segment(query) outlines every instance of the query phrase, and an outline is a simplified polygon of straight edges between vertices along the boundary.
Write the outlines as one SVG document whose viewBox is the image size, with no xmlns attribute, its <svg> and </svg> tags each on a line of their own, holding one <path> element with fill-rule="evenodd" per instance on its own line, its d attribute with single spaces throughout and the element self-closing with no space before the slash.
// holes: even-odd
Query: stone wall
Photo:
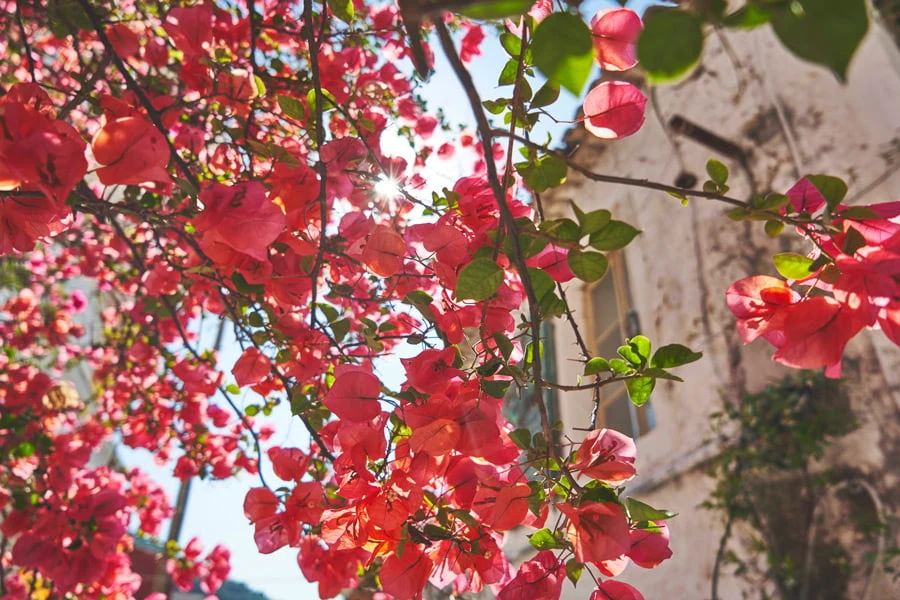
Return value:
<svg viewBox="0 0 900 600">
<path fill-rule="evenodd" d="M 752 274 L 775 274 L 769 257 L 776 252 L 792 249 L 807 251 L 787 234 L 774 241 L 763 235 L 761 223 L 736 223 L 725 218 L 723 204 L 695 199 L 686 207 L 662 192 L 593 183 L 570 170 L 568 183 L 543 200 L 552 217 L 567 215 L 570 198 L 586 210 L 609 208 L 616 217 L 644 230 L 625 252 L 631 291 L 643 332 L 657 344 L 682 343 L 705 352 L 704 360 L 677 370 L 686 383 L 660 381 L 652 398 L 657 427 L 638 441 L 639 477 L 629 485 L 629 492 L 649 503 L 681 513 L 671 523 L 674 558 L 651 572 L 631 566 L 623 578 L 637 584 L 648 599 L 709 599 L 710 578 L 723 526 L 723 516 L 698 508 L 712 487 L 703 465 L 719 448 L 709 427 L 709 414 L 720 409 L 723 398 L 734 400 L 783 377 L 788 371 L 770 360 L 772 349 L 762 341 L 743 347 L 723 298 L 729 283 Z M 704 164 L 713 157 L 730 166 L 732 196 L 745 199 L 751 191 L 784 191 L 805 173 L 830 173 L 848 181 L 850 203 L 891 201 L 900 196 L 900 54 L 888 30 L 875 26 L 854 61 L 845 88 L 827 70 L 799 61 L 785 51 L 766 27 L 754 32 L 709 33 L 702 66 L 680 84 L 655 89 L 644 129 L 627 139 L 607 144 L 576 128 L 566 138 L 576 160 L 593 171 L 670 183 L 705 179 Z M 897 514 L 900 507 L 897 464 L 900 457 L 900 353 L 878 332 L 865 332 L 850 344 L 846 369 L 853 409 L 861 427 L 835 444 L 819 467 L 842 469 L 869 484 L 882 514 Z M 579 440 L 590 420 L 590 394 L 569 393 L 559 397 L 560 413 L 570 439 Z M 900 598 L 900 592 L 888 576 L 864 566 L 854 571 L 856 598 Z M 581 367 L 569 359 L 579 354 L 568 327 L 558 327 L 555 341 L 558 381 L 574 384 Z M 720 598 L 761 597 L 727 572 L 719 587 Z M 585 316 L 583 289 L 574 280 L 566 293 L 578 318 Z M 895 525 L 878 542 L 883 549 L 899 545 Z M 565 598 L 586 598 L 591 589 L 587 581 L 576 590 L 567 590 Z M 847 495 L 820 510 L 840 516 Z M 748 537 L 738 530 L 737 543 Z"/>
</svg>

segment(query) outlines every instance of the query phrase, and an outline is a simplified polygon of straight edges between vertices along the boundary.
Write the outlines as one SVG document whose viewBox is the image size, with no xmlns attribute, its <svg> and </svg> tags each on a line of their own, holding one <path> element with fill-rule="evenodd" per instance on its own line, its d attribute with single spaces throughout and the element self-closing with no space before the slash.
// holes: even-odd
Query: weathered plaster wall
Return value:
<svg viewBox="0 0 900 600">
<path fill-rule="evenodd" d="M 571 171 L 568 183 L 543 202 L 558 216 L 566 213 L 569 198 L 586 210 L 610 207 L 615 217 L 639 226 L 644 232 L 625 252 L 633 296 L 644 333 L 658 344 L 677 342 L 705 352 L 704 360 L 677 371 L 687 383 L 660 382 L 652 399 L 658 427 L 638 441 L 640 475 L 629 487 L 638 498 L 681 513 L 671 524 L 675 558 L 651 572 L 631 566 L 624 579 L 638 582 L 647 599 L 708 599 L 710 577 L 722 527 L 722 516 L 698 509 L 712 486 L 701 466 L 717 450 L 708 427 L 708 414 L 720 408 L 722 398 L 758 390 L 787 372 L 769 359 L 772 351 L 763 341 L 744 347 L 734 332 L 733 319 L 724 303 L 724 291 L 731 282 L 751 274 L 775 274 L 768 257 L 787 248 L 788 240 L 768 240 L 759 223 L 735 223 L 724 218 L 722 204 L 694 199 L 687 208 L 662 192 L 593 183 Z M 648 107 L 647 123 L 636 136 L 606 144 L 578 129 L 569 133 L 577 161 L 594 171 L 672 183 L 686 170 L 703 182 L 705 160 L 714 157 L 730 166 L 732 195 L 743 199 L 751 190 L 784 192 L 802 174 L 823 172 L 845 177 L 850 187 L 850 203 L 896 200 L 900 193 L 900 55 L 891 37 L 879 27 L 866 39 L 853 64 L 848 87 L 841 86 L 829 72 L 792 58 L 765 28 L 751 33 L 709 34 L 703 64 L 686 82 L 655 90 L 657 114 Z M 835 445 L 822 465 L 847 467 L 871 482 L 885 511 L 895 512 L 900 504 L 897 465 L 900 461 L 900 363 L 896 349 L 875 332 L 863 335 L 850 345 L 853 406 L 862 427 Z M 743 148 L 748 157 L 746 170 L 735 160 L 663 127 L 676 114 Z M 571 333 L 559 326 L 556 344 L 558 380 L 568 383 L 576 381 L 581 367 L 569 359 L 579 354 Z M 589 394 L 569 394 L 560 397 L 560 415 L 568 427 L 587 427 L 591 406 Z M 878 575 L 866 598 L 877 599 L 900 598 L 900 591 Z M 567 292 L 576 316 L 584 317 L 582 287 L 573 282 Z M 741 598 L 740 583 L 727 577 L 720 585 L 720 598 Z M 567 590 L 566 598 L 586 598 L 591 588 L 583 583 L 578 590 Z M 576 441 L 584 434 L 570 429 L 567 434 Z M 895 529 L 884 543 L 897 545 Z"/>
</svg>

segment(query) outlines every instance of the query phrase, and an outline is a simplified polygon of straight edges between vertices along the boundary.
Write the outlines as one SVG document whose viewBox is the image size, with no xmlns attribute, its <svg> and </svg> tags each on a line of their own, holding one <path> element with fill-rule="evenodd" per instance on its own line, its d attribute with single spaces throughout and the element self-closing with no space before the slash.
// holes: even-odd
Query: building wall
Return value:
<svg viewBox="0 0 900 600">
<path fill-rule="evenodd" d="M 713 565 L 723 526 L 723 516 L 699 508 L 713 486 L 702 465 L 717 451 L 707 416 L 721 407 L 723 398 L 735 399 L 782 378 L 789 371 L 769 360 L 773 350 L 763 341 L 743 347 L 723 298 L 731 282 L 753 274 L 775 274 L 770 258 L 776 252 L 792 249 L 791 234 L 773 241 L 763 234 L 761 223 L 737 223 L 724 218 L 725 206 L 698 198 L 685 207 L 663 192 L 590 182 L 570 169 L 568 182 L 543 200 L 551 216 L 568 216 L 570 198 L 584 210 L 610 208 L 614 216 L 644 230 L 625 252 L 631 291 L 643 333 L 657 344 L 681 343 L 704 352 L 703 360 L 677 370 L 686 383 L 659 382 L 652 398 L 657 427 L 638 441 L 638 478 L 628 486 L 629 493 L 655 506 L 680 513 L 670 524 L 675 557 L 651 572 L 631 566 L 623 578 L 637 584 L 647 598 L 708 599 Z M 890 34 L 876 25 L 857 54 L 845 88 L 827 70 L 797 60 L 783 49 L 767 27 L 753 32 L 709 33 L 702 66 L 680 84 L 656 88 L 643 130 L 627 139 L 607 144 L 576 128 L 567 136 L 576 160 L 596 172 L 673 183 L 687 171 L 704 181 L 706 160 L 716 157 L 731 168 L 731 196 L 746 199 L 751 190 L 784 192 L 804 173 L 828 173 L 843 177 L 849 183 L 849 203 L 891 201 L 900 196 L 900 54 Z M 900 456 L 900 353 L 878 332 L 866 332 L 850 344 L 846 371 L 860 429 L 835 444 L 821 466 L 844 466 L 870 481 L 884 512 L 896 514 L 900 501 L 895 464 Z M 677 115 L 740 147 L 747 158 L 744 164 L 664 125 Z M 579 441 L 590 421 L 590 393 L 561 394 L 558 407 L 569 437 Z M 582 367 L 571 359 L 579 354 L 569 327 L 556 327 L 555 347 L 558 382 L 575 383 Z M 882 573 L 874 573 L 873 584 L 856 598 L 900 598 L 900 591 Z M 571 282 L 567 293 L 576 317 L 583 322 L 586 311 L 581 283 Z M 747 589 L 728 575 L 719 583 L 720 598 L 740 598 Z M 566 590 L 565 598 L 587 598 L 591 588 L 584 582 L 577 590 Z M 896 526 L 885 534 L 884 547 L 897 546 Z M 862 574 L 868 582 L 871 566 Z"/>
</svg>

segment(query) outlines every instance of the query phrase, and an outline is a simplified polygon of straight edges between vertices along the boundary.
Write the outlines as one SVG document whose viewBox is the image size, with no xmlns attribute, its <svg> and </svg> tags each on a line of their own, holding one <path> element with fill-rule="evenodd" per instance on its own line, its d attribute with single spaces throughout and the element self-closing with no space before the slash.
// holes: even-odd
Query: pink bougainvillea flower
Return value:
<svg viewBox="0 0 900 600">
<path fill-rule="evenodd" d="M 606 580 L 599 585 L 592 593 L 589 600 L 644 600 L 644 598 L 637 589 L 630 585 L 620 581 L 612 580 Z"/>
<path fill-rule="evenodd" d="M 234 376 L 237 383 L 241 387 L 258 384 L 269 376 L 271 369 L 271 362 L 269 358 L 263 354 L 255 347 L 250 347 L 245 350 L 241 356 L 236 362 L 232 370 Z"/>
<path fill-rule="evenodd" d="M 791 200 L 791 205 L 796 212 L 801 212 L 814 213 L 826 205 L 826 200 L 819 191 L 808 179 L 804 177 L 788 190 L 786 194 Z M 786 207 L 781 209 L 783 215 L 786 211 Z"/>
<path fill-rule="evenodd" d="M 768 338 L 778 349 L 772 358 L 778 362 L 795 368 L 808 369 L 823 367 L 830 367 L 835 375 L 839 367 L 845 346 L 866 324 L 865 315 L 853 310 L 830 297 L 812 297 L 791 306 L 786 312 L 782 339 L 774 341 Z"/>
<path fill-rule="evenodd" d="M 629 528 L 626 514 L 618 503 L 610 502 L 590 502 L 577 507 L 567 503 L 558 504 L 557 508 L 569 518 L 568 532 L 569 538 L 573 544 L 576 556 L 581 563 L 593 562 L 598 563 L 618 558 L 627 552 L 630 548 Z"/>
<path fill-rule="evenodd" d="M 438 394 L 444 392 L 450 385 L 453 378 L 465 376 L 465 372 L 452 367 L 458 355 L 455 347 L 451 346 L 442 350 L 431 349 L 425 350 L 415 357 L 407 359 L 400 359 L 407 373 L 407 380 L 412 387 L 425 394 Z"/>
<path fill-rule="evenodd" d="M 230 250 L 247 255 L 259 261 L 266 261 L 268 257 L 267 247 L 278 237 L 285 225 L 285 217 L 281 209 L 267 197 L 265 187 L 257 181 L 229 186 L 217 184 L 199 194 L 205 208 L 193 222 L 200 235 L 200 244 L 214 259 L 222 257 L 224 251 Z"/>
<path fill-rule="evenodd" d="M 101 182 L 106 185 L 137 185 L 155 182 L 167 182 L 171 179 L 166 169 L 170 155 L 169 148 L 162 133 L 150 122 L 139 116 L 129 116 L 109 120 L 95 135 L 91 144 L 95 159 L 104 166 L 96 171 Z"/>
<path fill-rule="evenodd" d="M 737 318 L 738 333 L 746 344 L 762 336 L 779 331 L 783 328 L 785 316 L 785 308 L 799 300 L 799 296 L 782 280 L 768 276 L 755 276 L 740 280 L 731 285 L 726 292 L 726 301 L 729 308 Z"/>
<path fill-rule="evenodd" d="M 107 33 L 109 39 L 117 56 L 121 58 L 126 58 L 134 56 L 138 53 L 140 46 L 139 38 L 126 23 L 118 23 L 110 28 Z"/>
<path fill-rule="evenodd" d="M 310 460 L 310 457 L 297 448 L 289 448 L 273 447 L 268 450 L 267 454 L 271 462 L 275 475 L 280 479 L 284 481 L 299 481 L 304 475 Z"/>
<path fill-rule="evenodd" d="M 617 139 L 631 135 L 638 131 L 644 122 L 644 116 L 647 99 L 639 89 L 630 83 L 619 81 L 604 81 L 589 91 L 583 105 L 585 128 L 598 137 L 605 139 Z"/>
<path fill-rule="evenodd" d="M 568 264 L 568 249 L 557 246 L 553 244 L 549 244 L 537 254 L 527 260 L 527 266 L 539 268 L 548 274 L 554 281 L 562 283 L 567 282 L 574 278 L 575 276 Z"/>
<path fill-rule="evenodd" d="M 637 64 L 636 43 L 643 28 L 643 24 L 640 17 L 633 10 L 626 8 L 608 8 L 600 11 L 594 16 L 591 22 L 591 28 L 594 46 L 596 50 L 596 61 L 602 69 L 613 71 L 622 71 L 632 68 Z"/>
<path fill-rule="evenodd" d="M 382 277 L 390 277 L 401 271 L 403 258 L 406 254 L 407 248 L 403 237 L 387 226 L 378 224 L 374 228 L 362 250 L 361 259 L 373 273 Z"/>
<path fill-rule="evenodd" d="M 352 421 L 370 421 L 381 413 L 381 407 L 378 400 L 381 389 L 381 385 L 377 377 L 364 367 L 351 365 L 339 365 L 334 369 L 335 382 L 323 399 L 323 404 L 336 415 L 340 418 Z"/>
<path fill-rule="evenodd" d="M 593 430 L 586 436 L 578 450 L 572 469 L 594 479 L 607 482 L 620 482 L 629 480 L 637 473 L 634 465 L 636 457 L 636 447 L 632 438 L 615 430 L 605 429 Z"/>
<path fill-rule="evenodd" d="M 244 501 L 243 508 L 245 516 L 253 523 L 274 515 L 278 511 L 279 505 L 278 498 L 268 488 L 262 487 L 249 489 Z"/>
<path fill-rule="evenodd" d="M 434 563 L 422 550 L 417 544 L 408 543 L 405 547 L 401 556 L 395 552 L 388 556 L 382 565 L 379 576 L 383 590 L 398 600 L 408 600 L 419 596 L 427 581 L 433 567 Z"/>
<path fill-rule="evenodd" d="M 497 597 L 498 600 L 558 600 L 566 577 L 566 570 L 565 566 L 552 551 L 542 551 L 532 559 L 522 564 L 516 575 L 500 592 Z"/>
<path fill-rule="evenodd" d="M 455 421 L 444 418 L 439 418 L 425 425 L 414 429 L 409 441 L 411 449 L 415 452 L 423 452 L 435 456 L 444 456 L 455 448 L 462 434 L 462 427 Z"/>
<path fill-rule="evenodd" d="M 63 229 L 63 225 L 60 221 L 60 207 L 50 199 L 36 192 L 34 197 L 21 196 L 17 197 L 5 197 L 0 193 L 0 255 L 9 253 L 14 250 L 29 251 L 33 249 L 37 240 L 46 237 Z"/>
<path fill-rule="evenodd" d="M 631 548 L 626 555 L 636 564 L 644 568 L 654 568 L 672 556 L 673 552 L 669 547 L 669 530 L 667 524 L 663 521 L 659 521 L 654 524 L 659 531 L 652 531 L 645 529 L 632 529 L 630 534 Z"/>
<path fill-rule="evenodd" d="M 213 20 L 214 16 L 212 4 L 204 4 L 183 8 L 174 8 L 170 10 L 163 26 L 177 48 L 183 52 L 187 58 L 194 58 L 208 54 L 209 46 L 213 38 Z"/>
</svg>

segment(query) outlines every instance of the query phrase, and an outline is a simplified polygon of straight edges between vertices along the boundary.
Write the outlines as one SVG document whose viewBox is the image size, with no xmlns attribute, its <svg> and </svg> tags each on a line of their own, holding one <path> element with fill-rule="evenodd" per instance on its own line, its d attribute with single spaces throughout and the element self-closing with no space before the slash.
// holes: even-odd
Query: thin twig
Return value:
<svg viewBox="0 0 900 600">
<path fill-rule="evenodd" d="M 21 13 L 21 8 L 22 0 L 16 0 L 15 16 L 22 40 L 23 48 L 29 67 L 31 78 L 33 83 L 37 83 L 36 70 L 36 66 L 32 55 L 30 46 Z"/>
</svg>

